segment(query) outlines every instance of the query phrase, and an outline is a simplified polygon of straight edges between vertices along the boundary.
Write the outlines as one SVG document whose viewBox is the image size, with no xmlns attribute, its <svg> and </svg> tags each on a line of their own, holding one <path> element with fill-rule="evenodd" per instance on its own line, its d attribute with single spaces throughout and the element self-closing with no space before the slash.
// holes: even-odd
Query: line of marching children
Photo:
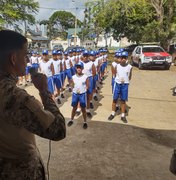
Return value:
<svg viewBox="0 0 176 180">
<path fill-rule="evenodd" d="M 68 123 L 68 127 L 72 125 L 74 121 L 74 117 L 79 115 L 82 111 L 84 121 L 83 126 L 84 129 L 87 129 L 88 125 L 87 124 L 87 117 L 92 119 L 92 115 L 91 111 L 94 107 L 93 100 L 98 101 L 97 93 L 99 88 L 99 84 L 102 84 L 105 75 L 105 71 L 107 66 L 107 49 L 100 49 L 99 51 L 95 51 L 91 50 L 91 51 L 80 49 L 71 49 L 65 52 L 54 50 L 52 52 L 52 58 L 49 58 L 49 53 L 47 49 L 42 52 L 42 56 L 37 56 L 38 52 L 33 52 L 32 56 L 29 58 L 29 62 L 27 63 L 26 72 L 26 77 L 30 76 L 29 75 L 29 71 L 30 67 L 36 68 L 36 71 L 40 72 L 46 75 L 48 80 L 48 89 L 52 95 L 54 100 L 56 100 L 58 104 L 62 104 L 61 98 L 64 98 L 65 82 L 69 82 L 67 85 L 69 92 L 72 92 L 72 98 L 71 107 L 72 105 L 71 119 Z"/>
</svg>

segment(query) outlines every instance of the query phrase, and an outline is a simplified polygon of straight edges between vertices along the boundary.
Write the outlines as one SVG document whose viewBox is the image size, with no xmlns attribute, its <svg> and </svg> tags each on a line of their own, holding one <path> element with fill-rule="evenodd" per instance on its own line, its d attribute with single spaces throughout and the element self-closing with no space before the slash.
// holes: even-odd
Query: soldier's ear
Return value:
<svg viewBox="0 0 176 180">
<path fill-rule="evenodd" d="M 13 67 L 16 65 L 17 57 L 15 52 L 14 52 L 10 54 L 10 62 Z"/>
</svg>

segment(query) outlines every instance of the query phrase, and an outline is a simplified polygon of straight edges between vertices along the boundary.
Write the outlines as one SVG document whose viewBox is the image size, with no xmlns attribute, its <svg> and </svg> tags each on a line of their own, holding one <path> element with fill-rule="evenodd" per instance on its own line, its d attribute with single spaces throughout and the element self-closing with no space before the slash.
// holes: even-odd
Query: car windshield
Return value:
<svg viewBox="0 0 176 180">
<path fill-rule="evenodd" d="M 142 51 L 145 52 L 166 52 L 160 47 L 143 47 Z"/>
</svg>

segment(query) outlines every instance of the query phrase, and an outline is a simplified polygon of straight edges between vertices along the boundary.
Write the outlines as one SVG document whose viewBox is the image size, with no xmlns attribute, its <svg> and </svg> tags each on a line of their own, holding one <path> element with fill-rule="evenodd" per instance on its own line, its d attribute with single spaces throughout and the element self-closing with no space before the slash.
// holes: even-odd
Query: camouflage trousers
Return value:
<svg viewBox="0 0 176 180">
<path fill-rule="evenodd" d="M 26 161 L 19 161 L 3 159 L 0 158 L 0 180 L 46 180 L 45 175 L 44 168 L 40 160 L 41 159 L 35 159 L 30 161 L 24 162 Z"/>
</svg>

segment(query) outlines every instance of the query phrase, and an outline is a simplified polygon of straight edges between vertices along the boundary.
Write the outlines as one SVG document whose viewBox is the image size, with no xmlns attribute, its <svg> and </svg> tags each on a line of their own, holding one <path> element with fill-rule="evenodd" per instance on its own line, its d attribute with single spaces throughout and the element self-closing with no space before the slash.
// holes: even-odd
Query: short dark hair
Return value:
<svg viewBox="0 0 176 180">
<path fill-rule="evenodd" d="M 9 56 L 11 52 L 18 50 L 23 48 L 23 45 L 27 43 L 27 39 L 24 36 L 17 32 L 9 30 L 1 30 L 0 33 L 0 64 L 1 64 L 8 59 Z"/>
</svg>

